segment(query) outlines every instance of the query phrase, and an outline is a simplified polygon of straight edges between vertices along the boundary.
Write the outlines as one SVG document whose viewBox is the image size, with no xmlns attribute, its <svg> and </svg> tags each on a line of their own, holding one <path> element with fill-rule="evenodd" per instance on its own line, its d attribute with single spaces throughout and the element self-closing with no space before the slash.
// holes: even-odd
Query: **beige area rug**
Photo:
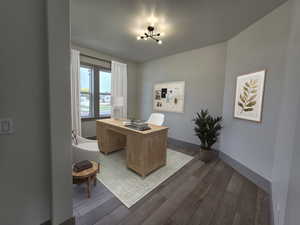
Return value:
<svg viewBox="0 0 300 225">
<path fill-rule="evenodd" d="M 101 153 L 100 160 L 101 167 L 100 172 L 97 176 L 98 180 L 102 183 L 125 205 L 129 208 L 132 206 L 150 192 L 160 184 L 172 175 L 186 164 L 194 158 L 190 156 L 167 148 L 167 162 L 166 166 L 160 168 L 149 175 L 144 179 L 126 167 L 126 151 L 124 150 L 109 154 L 110 155 L 105 155 Z"/>
</svg>

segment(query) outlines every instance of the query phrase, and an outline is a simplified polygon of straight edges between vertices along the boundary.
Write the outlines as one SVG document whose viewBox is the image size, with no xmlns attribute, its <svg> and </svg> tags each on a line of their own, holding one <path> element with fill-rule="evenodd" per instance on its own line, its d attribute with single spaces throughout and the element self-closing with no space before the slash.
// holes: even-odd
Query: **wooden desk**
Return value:
<svg viewBox="0 0 300 225">
<path fill-rule="evenodd" d="M 168 128 L 166 127 L 149 124 L 151 129 L 146 131 L 139 131 L 128 128 L 123 125 L 123 121 L 112 119 L 105 119 L 101 120 L 96 120 L 96 130 L 98 143 L 100 151 L 106 154 L 115 151 L 126 148 L 127 167 L 133 170 L 137 173 L 144 177 L 150 173 L 160 167 L 164 166 L 166 162 L 167 136 Z"/>
</svg>

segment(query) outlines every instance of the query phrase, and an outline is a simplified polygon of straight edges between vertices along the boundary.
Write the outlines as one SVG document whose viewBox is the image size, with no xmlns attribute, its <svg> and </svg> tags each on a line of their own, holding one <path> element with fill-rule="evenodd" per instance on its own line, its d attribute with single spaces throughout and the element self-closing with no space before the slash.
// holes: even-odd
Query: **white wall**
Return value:
<svg viewBox="0 0 300 225">
<path fill-rule="evenodd" d="M 50 194 L 51 190 L 50 173 L 50 149 L 48 85 L 46 10 L 46 1 L 34 0 L 18 1 L 14 0 L 1 1 L 0 14 L 0 95 L 0 118 L 13 118 L 15 129 L 15 133 L 11 135 L 0 135 L 0 169 L 1 173 L 0 198 L 0 223 L 7 225 L 35 225 L 44 222 L 50 218 Z"/>
<path fill-rule="evenodd" d="M 214 45 L 189 51 L 147 62 L 141 65 L 138 76 L 138 95 L 139 117 L 145 120 L 149 117 L 153 110 L 153 105 L 152 100 L 154 84 L 162 82 L 185 81 L 185 100 L 184 113 L 162 112 L 166 115 L 165 120 L 165 125 L 169 127 L 169 137 L 200 145 L 199 139 L 194 135 L 194 124 L 192 120 L 196 113 L 203 109 L 208 109 L 212 115 L 222 115 L 222 105 L 224 85 L 226 46 L 226 42 Z"/>
<path fill-rule="evenodd" d="M 284 74 L 289 22 L 289 5 L 286 3 L 281 6 L 233 38 L 228 41 L 227 55 L 226 60 L 226 72 L 223 107 L 224 126 L 221 139 L 221 151 L 222 151 L 248 168 L 270 181 L 272 180 L 272 170 L 274 158 L 274 150 L 276 138 L 277 126 L 279 111 L 282 95 L 282 89 Z M 260 70 L 267 69 L 265 88 L 263 112 L 261 124 L 233 118 L 233 112 L 236 78 L 239 75 Z"/>
</svg>

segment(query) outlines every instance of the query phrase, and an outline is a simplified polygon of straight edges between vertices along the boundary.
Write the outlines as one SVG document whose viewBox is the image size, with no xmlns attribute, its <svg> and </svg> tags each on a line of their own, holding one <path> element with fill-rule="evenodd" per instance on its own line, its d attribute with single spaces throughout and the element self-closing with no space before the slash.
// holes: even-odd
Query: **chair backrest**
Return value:
<svg viewBox="0 0 300 225">
<path fill-rule="evenodd" d="M 147 122 L 148 123 L 160 126 L 164 123 L 164 116 L 165 118 L 164 114 L 160 113 L 152 113 L 149 118 Z"/>
</svg>

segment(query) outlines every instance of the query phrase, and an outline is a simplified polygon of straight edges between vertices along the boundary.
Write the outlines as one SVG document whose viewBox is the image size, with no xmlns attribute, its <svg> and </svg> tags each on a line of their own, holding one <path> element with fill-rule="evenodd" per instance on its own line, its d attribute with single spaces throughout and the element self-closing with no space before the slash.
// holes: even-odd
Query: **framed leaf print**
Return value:
<svg viewBox="0 0 300 225">
<path fill-rule="evenodd" d="M 234 116 L 235 118 L 248 120 L 256 122 L 261 122 L 262 114 L 263 103 L 264 89 L 266 70 L 260 71 L 244 75 L 238 76 L 236 82 L 235 104 L 234 105 Z"/>
</svg>

